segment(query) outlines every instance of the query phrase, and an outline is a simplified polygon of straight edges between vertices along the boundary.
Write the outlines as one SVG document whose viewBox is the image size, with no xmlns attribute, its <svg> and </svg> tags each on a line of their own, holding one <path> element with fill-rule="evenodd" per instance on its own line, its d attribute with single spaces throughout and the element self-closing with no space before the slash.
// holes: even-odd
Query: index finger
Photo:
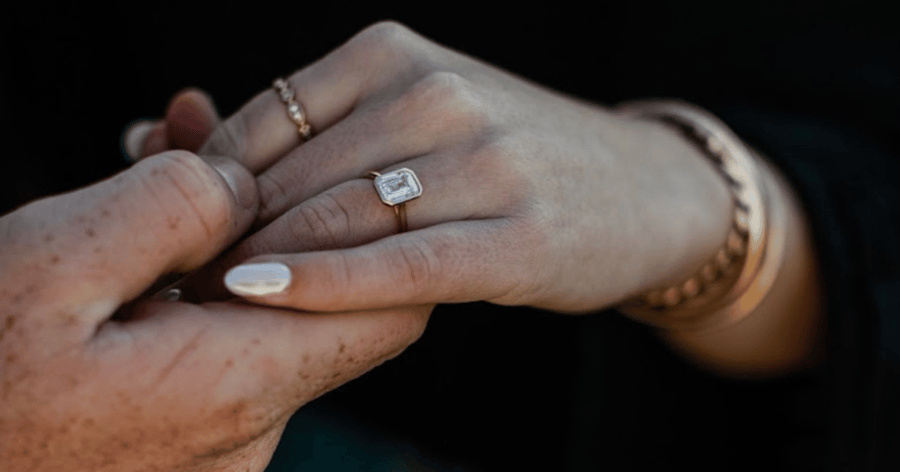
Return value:
<svg viewBox="0 0 900 472">
<path fill-rule="evenodd" d="M 304 111 L 305 119 L 315 133 L 321 132 L 352 112 L 363 98 L 391 83 L 393 79 L 410 71 L 413 65 L 407 50 L 413 43 L 414 32 L 394 22 L 383 22 L 371 26 L 331 53 L 308 67 L 297 72 L 287 79 Z M 198 154 L 205 155 L 223 155 L 235 158 L 253 173 L 258 173 L 302 142 L 298 127 L 288 116 L 286 106 L 273 88 L 258 95 L 218 126 Z"/>
</svg>

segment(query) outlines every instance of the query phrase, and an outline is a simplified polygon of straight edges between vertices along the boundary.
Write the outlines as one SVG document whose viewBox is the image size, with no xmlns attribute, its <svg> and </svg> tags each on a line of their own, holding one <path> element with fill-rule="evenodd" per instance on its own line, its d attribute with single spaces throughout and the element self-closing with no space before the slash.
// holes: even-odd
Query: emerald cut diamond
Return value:
<svg viewBox="0 0 900 472">
<path fill-rule="evenodd" d="M 419 197 L 422 193 L 422 187 L 414 172 L 406 168 L 403 168 L 378 176 L 374 179 L 374 184 L 381 199 L 387 205 L 394 206 Z"/>
</svg>

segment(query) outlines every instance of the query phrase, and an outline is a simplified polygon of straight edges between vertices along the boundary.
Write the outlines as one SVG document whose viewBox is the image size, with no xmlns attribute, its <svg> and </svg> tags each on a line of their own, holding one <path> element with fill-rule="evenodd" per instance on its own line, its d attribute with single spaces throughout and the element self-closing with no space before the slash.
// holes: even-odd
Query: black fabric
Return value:
<svg viewBox="0 0 900 472">
<path fill-rule="evenodd" d="M 685 466 L 700 470 L 899 470 L 900 428 L 898 365 L 900 360 L 898 218 L 898 155 L 900 151 L 900 31 L 888 2 L 812 2 L 765 0 L 738 6 L 710 0 L 596 2 L 589 13 L 582 4 L 553 3 L 537 8 L 492 9 L 483 2 L 365 2 L 349 7 L 341 3 L 239 2 L 119 3 L 112 8 L 62 2 L 16 2 L 0 11 L 0 203 L 4 212 L 32 199 L 82 186 L 126 167 L 119 154 L 119 134 L 133 118 L 160 115 L 168 96 L 189 85 L 208 89 L 226 115 L 275 78 L 310 63 L 377 19 L 398 19 L 430 38 L 554 89 L 600 103 L 647 96 L 677 96 L 713 110 L 785 171 L 803 200 L 813 223 L 827 286 L 830 327 L 828 363 L 818 370 L 766 382 L 729 381 L 701 372 L 671 354 L 648 329 L 610 311 L 580 318 L 479 304 L 439 307 L 423 339 L 398 359 L 318 400 L 313 406 L 354 421 L 381 439 L 410 444 L 441 467 L 459 466 L 465 470 L 673 470 Z M 289 428 L 286 447 L 306 437 Z"/>
<path fill-rule="evenodd" d="M 900 466 L 898 422 L 900 415 L 900 377 L 897 372 L 900 365 L 900 305 L 897 298 L 900 294 L 900 206 L 900 191 L 897 187 L 900 171 L 897 159 L 853 129 L 816 118 L 779 116 L 746 109 L 728 109 L 722 115 L 749 140 L 756 143 L 788 176 L 800 194 L 811 217 L 825 277 L 830 333 L 828 368 L 831 409 L 831 443 L 832 461 L 848 470 L 888 470 L 886 465 Z"/>
</svg>

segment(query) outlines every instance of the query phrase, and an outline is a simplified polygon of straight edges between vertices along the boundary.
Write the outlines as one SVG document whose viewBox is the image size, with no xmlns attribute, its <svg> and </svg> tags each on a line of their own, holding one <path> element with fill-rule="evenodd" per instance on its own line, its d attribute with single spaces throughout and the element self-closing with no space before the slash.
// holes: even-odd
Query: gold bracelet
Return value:
<svg viewBox="0 0 900 472">
<path fill-rule="evenodd" d="M 775 210 L 776 215 L 769 215 L 769 191 L 760 166 L 751 150 L 722 122 L 706 111 L 682 101 L 666 100 L 650 100 L 624 103 L 617 108 L 622 114 L 640 119 L 652 119 L 670 124 L 684 132 L 686 137 L 699 143 L 728 185 L 733 197 L 734 211 L 732 227 L 727 240 L 712 259 L 702 266 L 698 272 L 674 286 L 660 287 L 628 300 L 617 307 L 621 313 L 663 329 L 699 331 L 732 325 L 743 319 L 759 305 L 769 291 L 780 264 L 783 248 L 783 235 L 779 235 L 773 247 L 770 240 L 773 216 L 781 221 L 785 216 L 783 211 Z"/>
</svg>

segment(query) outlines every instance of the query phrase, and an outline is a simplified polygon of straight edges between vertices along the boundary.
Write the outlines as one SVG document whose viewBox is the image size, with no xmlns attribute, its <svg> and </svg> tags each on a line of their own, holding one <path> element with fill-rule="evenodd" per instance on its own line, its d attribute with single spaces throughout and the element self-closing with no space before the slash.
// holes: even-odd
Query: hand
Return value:
<svg viewBox="0 0 900 472">
<path fill-rule="evenodd" d="M 262 471 L 267 464 L 288 418 L 298 407 L 395 355 L 421 334 L 429 307 L 325 315 L 303 314 L 228 301 L 198 305 L 146 299 L 135 301 L 161 274 L 191 271 L 207 262 L 242 235 L 256 216 L 258 201 L 255 180 L 239 165 L 226 159 L 202 159 L 183 151 L 172 151 L 143 160 L 124 173 L 79 191 L 34 202 L 0 219 L 0 470 L 132 471 L 136 470 L 211 471 Z"/>
<path fill-rule="evenodd" d="M 275 306 L 327 311 L 480 300 L 512 305 L 528 305 L 568 312 L 582 312 L 606 307 L 644 290 L 678 280 L 698 269 L 724 242 L 730 222 L 730 196 L 724 183 L 699 151 L 665 126 L 625 119 L 605 109 L 553 93 L 426 40 L 398 24 L 386 23 L 372 26 L 329 55 L 289 78 L 317 135 L 303 145 L 274 90 L 263 92 L 218 127 L 200 153 L 235 156 L 258 176 L 262 205 L 257 227 L 265 227 L 239 245 L 208 272 L 216 282 L 233 264 L 278 261 L 290 267 L 291 281 L 285 290 L 265 296 L 245 296 L 252 301 Z M 383 172 L 402 167 L 414 170 L 424 186 L 424 196 L 408 203 L 409 233 L 397 235 L 393 210 L 380 202 L 370 180 L 361 178 L 373 169 Z"/>
</svg>

